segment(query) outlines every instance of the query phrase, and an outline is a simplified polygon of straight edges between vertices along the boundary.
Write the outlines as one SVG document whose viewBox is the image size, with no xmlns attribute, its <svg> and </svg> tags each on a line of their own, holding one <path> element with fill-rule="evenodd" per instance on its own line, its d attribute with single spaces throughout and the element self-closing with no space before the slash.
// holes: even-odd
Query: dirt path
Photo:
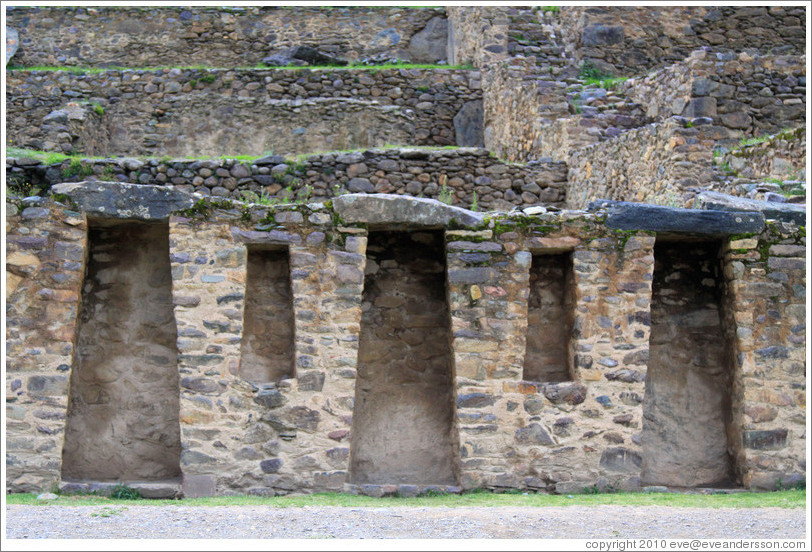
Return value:
<svg viewBox="0 0 812 552">
<path fill-rule="evenodd" d="M 176 538 L 236 539 L 303 538 L 371 539 L 380 538 L 503 538 L 512 539 L 587 538 L 642 538 L 803 539 L 805 534 L 805 510 L 799 509 L 760 508 L 748 509 L 721 508 L 717 509 L 618 506 L 538 508 L 516 507 L 403 507 L 369 508 L 328 507 L 276 508 L 265 506 L 216 507 L 161 506 L 34 506 L 8 505 L 6 509 L 8 539 L 97 538 L 171 539 Z"/>
</svg>

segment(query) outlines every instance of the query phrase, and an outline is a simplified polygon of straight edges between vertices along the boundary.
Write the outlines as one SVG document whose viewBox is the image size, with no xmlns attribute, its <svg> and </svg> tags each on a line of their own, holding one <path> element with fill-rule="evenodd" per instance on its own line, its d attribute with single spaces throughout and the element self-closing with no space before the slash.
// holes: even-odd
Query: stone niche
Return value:
<svg viewBox="0 0 812 552">
<path fill-rule="evenodd" d="M 358 370 L 351 442 L 350 482 L 357 484 L 390 484 L 455 485 L 458 479 L 458 447 L 454 429 L 454 399 L 449 316 L 445 277 L 446 270 L 443 233 L 439 231 L 402 232 L 398 231 L 374 231 L 369 234 L 359 343 Z"/>
<path fill-rule="evenodd" d="M 249 246 L 247 253 L 247 267 L 243 337 L 241 346 L 240 377 L 256 383 L 269 383 L 294 377 L 294 334 L 293 301 L 290 276 L 289 251 Z"/>
<path fill-rule="evenodd" d="M 720 486 L 732 483 L 733 473 L 727 428 L 732 417 L 731 400 L 732 368 L 731 355 L 724 325 L 723 280 L 719 258 L 720 243 L 708 241 L 661 242 L 657 241 L 654 250 L 655 261 L 651 307 L 650 353 L 643 406 L 643 455 L 641 478 L 644 483 L 685 487 L 709 485 Z"/>
<path fill-rule="evenodd" d="M 179 381 L 177 366 L 177 331 L 172 302 L 172 282 L 169 254 L 169 232 L 167 223 L 122 222 L 108 223 L 89 221 L 89 255 L 82 294 L 74 361 L 70 379 L 70 389 L 61 475 L 64 480 L 97 481 L 153 481 L 171 479 L 180 476 Z"/>
<path fill-rule="evenodd" d="M 547 382 L 572 381 L 569 358 L 570 342 L 573 320 L 574 288 L 571 254 L 567 253 L 533 255 L 529 277 L 528 322 L 525 359 L 523 373 L 523 380 Z"/>
</svg>

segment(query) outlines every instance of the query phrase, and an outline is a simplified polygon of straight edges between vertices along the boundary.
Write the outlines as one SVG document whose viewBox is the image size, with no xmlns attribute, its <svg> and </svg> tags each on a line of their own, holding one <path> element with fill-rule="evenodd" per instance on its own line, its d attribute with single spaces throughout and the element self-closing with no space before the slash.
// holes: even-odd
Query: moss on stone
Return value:
<svg viewBox="0 0 812 552">
<path fill-rule="evenodd" d="M 211 208 L 208 200 L 204 197 L 199 200 L 191 207 L 177 212 L 177 214 L 186 218 L 204 220 L 208 220 L 211 216 L 212 209 Z"/>
</svg>

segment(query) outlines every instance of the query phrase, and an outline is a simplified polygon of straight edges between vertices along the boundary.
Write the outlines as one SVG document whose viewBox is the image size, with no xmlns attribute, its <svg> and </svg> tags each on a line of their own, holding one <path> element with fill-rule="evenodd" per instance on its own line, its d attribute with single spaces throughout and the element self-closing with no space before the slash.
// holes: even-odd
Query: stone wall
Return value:
<svg viewBox="0 0 812 552">
<path fill-rule="evenodd" d="M 68 401 L 68 392 L 74 356 L 81 289 L 83 285 L 87 242 L 87 226 L 82 214 L 34 201 L 23 204 L 9 206 L 6 227 L 7 252 L 6 261 L 6 355 L 6 425 L 7 439 L 6 460 L 8 489 L 17 492 L 36 492 L 50 489 L 60 481 Z"/>
<path fill-rule="evenodd" d="M 733 173 L 742 178 L 759 179 L 774 178 L 782 180 L 805 180 L 807 155 L 806 144 L 806 125 L 795 129 L 777 133 L 768 137 L 762 142 L 742 146 L 723 153 L 716 161 L 717 165 L 728 167 Z"/>
<path fill-rule="evenodd" d="M 392 69 L 375 71 L 357 70 L 219 70 L 217 69 L 110 70 L 97 73 L 76 73 L 61 71 L 10 71 L 7 76 L 7 133 L 14 146 L 39 150 L 100 155 L 259 155 L 269 152 L 293 154 L 336 149 L 382 146 L 389 142 L 416 145 L 456 145 L 459 122 L 454 120 L 466 103 L 482 100 L 478 71 L 455 70 Z"/>
<path fill-rule="evenodd" d="M 267 495 L 344 489 L 372 495 L 413 494 L 438 486 L 385 472 L 372 483 L 353 484 L 348 478 L 353 443 L 365 429 L 355 423 L 359 389 L 369 380 L 358 371 L 380 350 L 361 343 L 363 313 L 407 298 L 400 278 L 375 298 L 364 290 L 364 276 L 411 267 L 434 275 L 444 260 L 451 339 L 443 356 L 453 359 L 452 396 L 438 399 L 454 412 L 450 441 L 459 443 L 459 485 L 439 482 L 443 489 L 512 488 L 570 493 L 593 489 L 639 489 L 643 457 L 643 408 L 650 343 L 652 281 L 657 223 L 696 218 L 697 211 L 661 209 L 666 217 L 647 217 L 642 230 L 619 230 L 611 212 L 514 213 L 488 217 L 426 200 L 380 195 L 341 196 L 330 205 L 247 206 L 200 202 L 177 191 L 154 197 L 164 189 L 141 186 L 62 186 L 57 197 L 71 206 L 44 200 L 9 204 L 8 249 L 8 491 L 39 490 L 59 481 L 69 381 L 76 364 L 72 357 L 85 254 L 83 211 L 92 217 L 168 219 L 180 391 L 181 468 L 185 496 L 242 493 Z M 722 232 L 725 318 L 733 329 L 724 338 L 737 362 L 732 378 L 731 409 L 734 474 L 746 487 L 767 488 L 799 482 L 805 468 L 804 361 L 804 238 L 797 228 L 770 223 L 759 235 L 761 225 L 738 224 L 713 230 L 687 225 L 684 232 Z M 255 383 L 240 376 L 249 251 L 264 249 L 289 253 L 294 332 L 295 373 L 274 383 Z M 572 326 L 567 363 L 572 382 L 523 381 L 532 257 L 564 253 L 572 256 Z M 409 240 L 444 239 L 445 259 L 424 260 L 412 250 L 411 261 L 393 263 L 368 247 L 369 227 L 376 231 L 409 229 Z M 404 323 L 436 325 L 436 318 L 406 307 Z M 743 238 L 729 235 L 737 228 L 756 230 Z M 707 213 L 716 222 L 733 219 L 722 212 Z M 404 328 L 390 316 L 392 328 Z"/>
<path fill-rule="evenodd" d="M 566 160 L 572 150 L 611 139 L 630 129 L 637 128 L 651 121 L 639 99 L 627 97 L 619 87 L 603 87 L 574 79 L 560 80 L 538 70 L 534 58 L 514 57 L 507 62 L 492 64 L 483 75 L 485 126 L 485 146 L 501 157 L 514 161 L 551 158 L 558 161 Z"/>
<path fill-rule="evenodd" d="M 687 119 L 674 117 L 661 123 L 654 123 L 625 133 L 613 139 L 574 151 L 569 158 L 568 193 L 567 203 L 570 208 L 583 208 L 592 200 L 603 199 L 666 204 L 673 206 L 683 206 L 688 198 L 686 194 L 690 189 L 708 185 L 713 179 L 712 162 L 714 141 L 706 135 L 704 126 L 691 124 Z"/>
<path fill-rule="evenodd" d="M 218 67 L 233 67 L 258 64 L 263 58 L 296 45 L 312 46 L 325 53 L 350 61 L 380 58 L 434 62 L 445 57 L 430 60 L 421 58 L 422 49 L 415 38 L 433 17 L 444 17 L 444 8 L 412 9 L 351 7 L 315 8 L 265 7 L 195 8 L 165 6 L 156 8 L 110 7 L 77 8 L 65 7 L 14 8 L 7 11 L 7 25 L 18 31 L 20 46 L 12 61 L 19 66 L 67 65 L 140 67 L 201 64 Z"/>
<path fill-rule="evenodd" d="M 517 205 L 543 204 L 562 205 L 565 199 L 567 172 L 566 164 L 559 162 L 537 163 L 522 165 L 505 163 L 491 156 L 487 150 L 461 148 L 457 150 L 387 149 L 314 155 L 298 162 L 279 156 L 268 156 L 248 163 L 229 159 L 193 160 L 131 159 L 86 160 L 76 165 L 68 161 L 48 166 L 31 159 L 11 159 L 7 165 L 11 179 L 21 185 L 45 190 L 56 183 L 101 180 L 173 186 L 202 194 L 240 199 L 249 191 L 249 198 L 279 201 L 286 199 L 322 201 L 346 192 L 390 193 L 439 198 L 446 187 L 451 203 L 471 207 L 475 193 L 478 208 L 504 210 Z"/>
<path fill-rule="evenodd" d="M 565 84 L 537 74 L 529 61 L 514 58 L 507 62 L 493 63 L 483 75 L 484 94 L 483 107 L 485 118 L 484 140 L 485 146 L 497 155 L 510 161 L 526 161 L 538 157 L 539 143 L 543 139 L 541 130 L 543 126 L 569 114 Z"/>
<path fill-rule="evenodd" d="M 725 250 L 724 273 L 728 290 L 729 317 L 736 329 L 733 342 L 740 378 L 733 386 L 734 423 L 742 430 L 734 433 L 733 443 L 738 454 L 735 464 L 743 484 L 752 488 L 763 489 L 774 488 L 779 481 L 788 486 L 799 480 L 798 470 L 806 467 L 806 460 L 801 460 L 790 453 L 792 447 L 800 445 L 806 447 L 806 430 L 797 425 L 803 417 L 799 410 L 806 400 L 805 383 L 795 379 L 806 372 L 805 341 L 806 324 L 805 303 L 806 261 L 805 236 L 798 232 L 798 226 L 769 220 L 764 231 L 758 235 L 730 241 Z"/>
<path fill-rule="evenodd" d="M 657 67 L 682 60 L 692 51 L 704 47 L 725 52 L 757 51 L 763 54 L 767 52 L 800 55 L 805 51 L 805 11 L 801 6 L 669 7 L 610 7 L 567 6 L 562 8 L 560 18 L 567 52 L 578 64 L 587 61 L 603 71 L 619 76 L 637 76 Z"/>
<path fill-rule="evenodd" d="M 713 121 L 713 135 L 720 145 L 731 147 L 744 137 L 761 136 L 804 125 L 806 113 L 806 79 L 805 56 L 784 56 L 751 54 L 746 52 L 738 54 L 714 54 L 704 51 L 694 51 L 687 60 L 654 72 L 640 79 L 630 79 L 623 84 L 626 94 L 631 100 L 643 104 L 648 117 L 659 120 L 675 115 L 690 117 L 710 117 Z"/>
<path fill-rule="evenodd" d="M 507 58 L 507 39 L 508 22 L 504 8 L 483 6 L 474 7 L 454 6 L 448 6 L 445 8 L 449 24 L 447 52 L 449 63 L 457 65 L 462 64 L 472 64 L 478 68 L 483 68 L 493 62 Z"/>
</svg>

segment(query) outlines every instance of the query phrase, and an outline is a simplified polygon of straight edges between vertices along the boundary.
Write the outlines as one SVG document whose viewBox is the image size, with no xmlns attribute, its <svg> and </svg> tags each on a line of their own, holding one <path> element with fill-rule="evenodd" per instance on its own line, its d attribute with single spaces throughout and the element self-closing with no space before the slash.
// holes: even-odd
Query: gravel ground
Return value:
<svg viewBox="0 0 812 552">
<path fill-rule="evenodd" d="M 760 508 L 756 509 L 716 509 L 618 506 L 543 508 L 511 507 L 403 507 L 369 508 L 330 507 L 276 508 L 264 506 L 211 507 L 163 506 L 71 506 L 67 507 L 6 505 L 7 539 L 43 539 L 128 538 L 151 539 L 184 538 L 227 539 L 280 538 L 293 539 L 310 538 L 366 539 L 383 538 L 439 538 L 456 539 L 475 538 L 538 539 L 557 538 L 580 539 L 586 538 L 787 539 L 803 539 L 805 534 L 805 509 Z"/>
</svg>

